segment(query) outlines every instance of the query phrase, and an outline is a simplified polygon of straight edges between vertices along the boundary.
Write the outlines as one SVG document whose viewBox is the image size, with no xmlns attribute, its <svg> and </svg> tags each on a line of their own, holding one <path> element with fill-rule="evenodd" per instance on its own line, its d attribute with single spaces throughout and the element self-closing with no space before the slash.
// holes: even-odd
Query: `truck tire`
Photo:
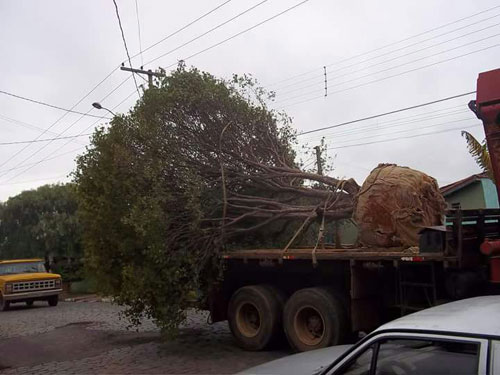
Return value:
<svg viewBox="0 0 500 375">
<path fill-rule="evenodd" d="M 342 343 L 348 330 L 348 324 L 347 313 L 341 299 L 330 288 L 318 287 L 302 289 L 294 293 L 285 304 L 283 320 L 284 328 L 287 339 L 291 347 L 297 351 L 308 351 Z"/>
<path fill-rule="evenodd" d="M 246 350 L 255 351 L 263 350 L 277 340 L 282 334 L 282 326 L 281 322 L 284 303 L 286 298 L 283 293 L 276 288 L 266 285 L 257 285 L 253 286 L 246 286 L 239 289 L 232 295 L 228 308 L 228 320 L 230 329 L 239 346 Z"/>
<path fill-rule="evenodd" d="M 5 311 L 9 310 L 10 306 L 10 301 L 5 301 L 1 295 L 0 296 L 0 311 Z"/>
<path fill-rule="evenodd" d="M 52 306 L 53 307 L 58 305 L 58 295 L 54 296 L 49 297 L 47 301 L 48 301 L 49 306 Z"/>
</svg>

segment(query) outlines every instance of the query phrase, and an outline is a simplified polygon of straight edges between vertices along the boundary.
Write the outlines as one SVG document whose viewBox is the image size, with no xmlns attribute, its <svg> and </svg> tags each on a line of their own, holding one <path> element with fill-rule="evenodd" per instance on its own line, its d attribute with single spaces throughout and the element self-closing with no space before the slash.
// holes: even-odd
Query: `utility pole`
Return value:
<svg viewBox="0 0 500 375">
<path fill-rule="evenodd" d="M 148 76 L 148 80 L 149 88 L 153 87 L 153 76 L 157 77 L 161 77 L 164 75 L 161 73 L 154 72 L 151 70 L 145 70 L 141 69 L 129 68 L 123 65 L 120 68 L 121 70 L 138 74 L 144 74 Z"/>
<path fill-rule="evenodd" d="M 321 147 L 319 146 L 315 146 L 314 148 L 316 152 L 317 164 L 317 172 L 319 175 L 323 175 L 323 171 L 321 155 Z"/>
</svg>

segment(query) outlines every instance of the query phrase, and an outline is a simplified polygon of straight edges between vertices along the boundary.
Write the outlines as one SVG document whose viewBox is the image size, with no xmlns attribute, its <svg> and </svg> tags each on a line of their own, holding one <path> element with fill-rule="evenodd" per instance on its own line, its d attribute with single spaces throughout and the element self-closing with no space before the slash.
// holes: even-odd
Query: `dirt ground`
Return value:
<svg viewBox="0 0 500 375">
<path fill-rule="evenodd" d="M 190 310 L 187 322 L 176 339 L 168 341 L 162 339 L 156 326 L 151 321 L 145 321 L 136 332 L 127 330 L 127 323 L 119 318 L 120 307 L 104 302 L 62 302 L 56 307 L 48 307 L 44 302 L 38 302 L 31 308 L 21 305 L 14 305 L 10 311 L 0 312 L 0 374 L 182 374 L 231 374 L 242 370 L 289 354 L 288 349 L 264 352 L 246 352 L 236 346 L 225 323 L 207 324 L 207 314 Z"/>
</svg>

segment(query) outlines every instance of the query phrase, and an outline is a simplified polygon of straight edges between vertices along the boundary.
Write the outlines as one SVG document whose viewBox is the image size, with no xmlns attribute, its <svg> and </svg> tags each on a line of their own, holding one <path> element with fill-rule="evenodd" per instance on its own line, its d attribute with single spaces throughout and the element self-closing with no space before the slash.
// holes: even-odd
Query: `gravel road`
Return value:
<svg viewBox="0 0 500 375">
<path fill-rule="evenodd" d="M 119 319 L 121 308 L 110 303 L 98 302 L 62 302 L 56 307 L 47 307 L 45 303 L 39 302 L 32 308 L 14 305 L 11 311 L 0 312 L 0 374 L 182 374 L 230 374 L 290 354 L 285 350 L 262 352 L 246 352 L 238 348 L 233 341 L 226 323 L 207 324 L 207 313 L 190 311 L 185 325 L 181 329 L 178 337 L 169 341 L 162 339 L 156 326 L 150 321 L 144 321 L 138 330 L 127 330 L 127 322 Z"/>
</svg>

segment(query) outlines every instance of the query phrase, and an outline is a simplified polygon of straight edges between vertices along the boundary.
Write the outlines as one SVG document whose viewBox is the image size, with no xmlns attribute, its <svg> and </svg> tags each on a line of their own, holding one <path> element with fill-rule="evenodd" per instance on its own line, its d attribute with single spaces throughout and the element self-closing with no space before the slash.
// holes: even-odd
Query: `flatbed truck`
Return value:
<svg viewBox="0 0 500 375">
<path fill-rule="evenodd" d="M 376 328 L 381 324 L 396 317 L 452 300 L 498 292 L 500 284 L 500 209 L 467 210 L 453 209 L 446 213 L 445 226 L 422 228 L 418 246 L 407 248 L 368 248 L 348 246 L 337 247 L 325 245 L 321 248 L 257 249 L 231 251 L 223 254 L 224 270 L 223 281 L 213 287 L 207 306 L 212 322 L 228 320 L 231 331 L 237 343 L 246 350 L 263 350 L 286 338 L 292 348 L 298 351 L 305 351 L 348 342 Z M 483 122 L 493 167 L 497 189 L 500 194 L 500 69 L 479 74 L 477 100 L 469 105 Z"/>
</svg>

